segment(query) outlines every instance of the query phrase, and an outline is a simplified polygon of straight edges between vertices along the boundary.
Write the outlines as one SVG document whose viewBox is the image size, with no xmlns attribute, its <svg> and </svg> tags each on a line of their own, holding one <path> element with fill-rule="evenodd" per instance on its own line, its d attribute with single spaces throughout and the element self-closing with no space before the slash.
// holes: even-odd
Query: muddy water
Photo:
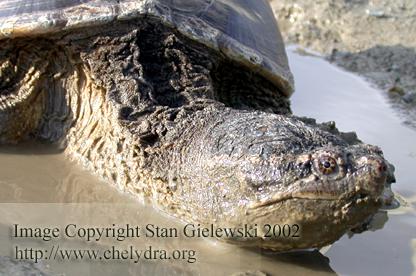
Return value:
<svg viewBox="0 0 416 276">
<path fill-rule="evenodd" d="M 182 259 L 173 261 L 118 261 L 114 260 L 98 261 L 80 261 L 44 260 L 39 268 L 52 274 L 81 275 L 229 275 L 233 273 L 258 270 L 273 275 L 326 275 L 330 274 L 359 275 L 410 275 L 415 272 L 416 254 L 416 194 L 413 185 L 413 171 L 416 166 L 416 142 L 416 133 L 400 124 L 400 120 L 389 108 L 381 94 L 359 78 L 344 72 L 315 57 L 298 55 L 291 49 L 289 53 L 291 65 L 296 79 L 297 90 L 293 98 L 293 109 L 296 114 L 314 117 L 321 121 L 335 120 L 342 131 L 356 130 L 362 140 L 382 147 L 386 156 L 397 168 L 397 183 L 393 189 L 400 196 L 402 204 L 400 208 L 380 213 L 377 227 L 381 230 L 343 238 L 328 249 L 287 254 L 279 254 L 241 249 L 233 246 L 205 239 L 167 238 L 128 238 L 123 241 L 104 239 L 97 241 L 86 241 L 82 239 L 57 238 L 50 241 L 16 238 L 11 237 L 13 225 L 37 227 L 62 228 L 69 224 L 87 227 L 131 224 L 141 226 L 150 223 L 160 226 L 179 228 L 184 227 L 179 222 L 155 211 L 145 203 L 138 203 L 127 195 L 121 193 L 68 160 L 56 149 L 44 145 L 30 144 L 0 149 L 0 216 L 0 256 L 15 256 L 15 246 L 22 248 L 41 248 L 53 251 L 52 247 L 81 249 L 85 248 L 102 249 L 110 247 L 144 249 L 151 247 L 169 251 L 182 250 Z M 30 263 L 16 267 L 17 271 L 23 272 Z M 0 259 L 0 275 L 3 263 L 9 262 Z M 195 256 L 189 254 L 191 249 L 197 251 Z M 197 259 L 193 263 L 191 256 Z M 388 215 L 388 220 L 383 226 Z"/>
<path fill-rule="evenodd" d="M 360 234 L 350 239 L 345 237 L 331 247 L 325 254 L 330 260 L 330 265 L 337 273 L 345 275 L 416 275 L 416 157 L 416 132 L 402 124 L 400 119 L 390 107 L 381 92 L 373 88 L 361 78 L 332 66 L 325 61 L 312 56 L 302 56 L 295 53 L 294 48 L 290 48 L 289 56 L 292 70 L 296 80 L 296 92 L 292 99 L 294 113 L 315 118 L 321 122 L 334 120 L 341 131 L 356 131 L 360 139 L 368 143 L 380 146 L 383 150 L 386 158 L 395 165 L 397 182 L 392 187 L 401 202 L 401 207 L 394 210 L 387 211 L 388 219 L 382 230 Z"/>
</svg>

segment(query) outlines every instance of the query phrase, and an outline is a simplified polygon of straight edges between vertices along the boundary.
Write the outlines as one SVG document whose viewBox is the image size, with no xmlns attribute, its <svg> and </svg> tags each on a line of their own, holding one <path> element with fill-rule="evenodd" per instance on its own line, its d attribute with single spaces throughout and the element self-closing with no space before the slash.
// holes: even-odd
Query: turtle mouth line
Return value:
<svg viewBox="0 0 416 276">
<path fill-rule="evenodd" d="M 335 195 L 334 194 L 319 192 L 319 194 L 305 193 L 300 192 L 300 193 L 281 194 L 273 196 L 270 198 L 251 203 L 249 204 L 248 209 L 256 209 L 266 207 L 282 202 L 290 200 L 298 199 L 307 200 L 322 200 L 331 201 L 340 200 L 344 199 L 347 202 L 356 202 L 370 200 L 368 199 L 373 198 L 369 192 L 365 191 L 359 191 L 351 193 Z"/>
<path fill-rule="evenodd" d="M 256 209 L 269 206 L 282 202 L 295 199 L 312 200 L 335 200 L 339 198 L 338 196 L 320 196 L 309 194 L 299 194 L 291 195 L 293 194 L 288 194 L 286 195 L 279 195 L 279 197 L 273 197 L 268 199 L 255 202 L 254 202 L 248 205 L 249 209 Z"/>
</svg>

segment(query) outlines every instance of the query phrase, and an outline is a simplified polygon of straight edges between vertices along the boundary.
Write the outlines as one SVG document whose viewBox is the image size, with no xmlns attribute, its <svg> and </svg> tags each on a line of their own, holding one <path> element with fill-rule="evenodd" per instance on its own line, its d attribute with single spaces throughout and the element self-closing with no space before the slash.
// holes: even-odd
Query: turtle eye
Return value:
<svg viewBox="0 0 416 276">
<path fill-rule="evenodd" d="M 324 156 L 319 158 L 317 166 L 319 172 L 325 175 L 329 175 L 337 171 L 338 167 L 336 160 L 333 158 L 328 156 Z"/>
</svg>

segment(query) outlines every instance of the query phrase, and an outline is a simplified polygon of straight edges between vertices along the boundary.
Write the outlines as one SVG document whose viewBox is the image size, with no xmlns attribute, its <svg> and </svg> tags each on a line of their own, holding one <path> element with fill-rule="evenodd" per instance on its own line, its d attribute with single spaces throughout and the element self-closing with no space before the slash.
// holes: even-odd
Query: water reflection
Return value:
<svg viewBox="0 0 416 276">
<path fill-rule="evenodd" d="M 106 202 L 115 202 L 118 196 L 117 191 L 107 183 L 98 179 L 97 177 L 80 168 L 73 163 L 67 160 L 59 148 L 49 145 L 30 143 L 13 146 L 0 147 L 0 173 L 1 177 L 0 181 L 1 187 L 0 202 Z"/>
</svg>

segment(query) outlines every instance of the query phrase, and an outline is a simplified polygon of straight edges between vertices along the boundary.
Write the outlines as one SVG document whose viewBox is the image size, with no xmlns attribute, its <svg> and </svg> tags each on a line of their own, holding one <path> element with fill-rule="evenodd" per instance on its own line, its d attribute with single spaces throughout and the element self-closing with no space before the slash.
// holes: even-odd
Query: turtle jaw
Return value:
<svg viewBox="0 0 416 276">
<path fill-rule="evenodd" d="M 381 197 L 386 181 L 386 173 L 379 173 L 378 168 L 379 164 L 377 160 L 377 166 L 365 165 L 343 179 L 337 185 L 343 188 L 343 192 L 332 189 L 328 189 L 327 183 L 320 182 L 316 180 L 316 176 L 309 177 L 309 183 L 305 179 L 299 180 L 292 184 L 296 188 L 292 188 L 289 192 L 278 192 L 269 196 L 263 196 L 263 200 L 253 200 L 247 206 L 249 213 L 254 215 L 255 213 L 264 214 L 265 210 L 269 210 L 284 203 L 291 202 L 302 202 L 306 201 L 311 202 L 327 202 L 326 208 L 314 208 L 312 218 L 320 215 L 332 213 L 335 217 L 349 213 L 368 213 L 367 216 L 371 215 L 373 211 L 380 207 L 382 202 Z M 347 224 L 354 225 L 358 221 L 350 215 L 350 220 L 355 221 Z M 339 209 L 334 209 L 329 206 L 339 206 Z M 300 203 L 298 210 L 302 210 L 302 206 Z M 302 182 L 303 188 L 299 188 Z M 326 205 L 320 204 L 321 207 Z M 347 226 L 345 230 L 349 230 Z"/>
<path fill-rule="evenodd" d="M 381 196 L 388 176 L 387 161 L 380 155 L 374 153 L 364 156 L 358 156 L 353 160 L 349 160 L 346 164 L 354 166 L 343 178 L 330 183 L 323 181 L 313 174 L 308 177 L 292 183 L 293 188 L 288 192 L 275 193 L 261 201 L 257 200 L 249 202 L 246 221 L 253 221 L 260 226 L 269 225 L 289 226 L 291 230 L 299 228 L 298 237 L 258 239 L 251 242 L 257 246 L 279 251 L 321 247 L 333 243 L 347 232 L 362 225 L 378 211 L 382 204 Z M 373 146 L 359 145 L 370 149 Z M 338 189 L 329 188 L 331 184 Z M 288 213 L 283 214 L 282 210 Z"/>
<path fill-rule="evenodd" d="M 303 198 L 292 198 L 280 201 L 270 205 L 255 209 L 246 212 L 247 216 L 247 221 L 250 221 L 250 225 L 256 224 L 260 228 L 258 238 L 254 238 L 243 243 L 237 240 L 231 240 L 228 242 L 239 244 L 245 246 L 255 246 L 281 252 L 302 249 L 319 248 L 333 243 L 343 236 L 347 232 L 360 226 L 376 213 L 380 206 L 380 201 L 370 197 L 361 198 L 353 197 L 348 197 L 339 200 L 325 199 L 318 200 Z M 266 234 L 269 226 L 275 226 L 281 229 L 284 227 L 290 230 L 290 234 L 285 236 L 277 234 L 271 236 Z"/>
<path fill-rule="evenodd" d="M 260 230 L 259 237 L 242 242 L 238 240 L 229 240 L 229 242 L 246 246 L 254 246 L 281 252 L 300 249 L 319 248 L 334 243 L 346 233 L 363 225 L 378 211 L 382 204 L 381 193 L 385 181 L 385 177 L 370 178 L 370 183 L 365 183 L 365 186 L 378 187 L 369 191 L 361 188 L 338 195 L 329 193 L 319 192 L 312 194 L 308 191 L 301 191 L 290 194 L 284 194 L 274 195 L 270 201 L 256 202 L 249 204 L 243 220 L 251 225 L 256 224 Z M 286 228 L 286 237 L 281 234 L 270 237 L 270 226 L 280 229 Z M 363 177 L 359 172 L 369 171 L 369 167 L 363 167 L 350 176 L 348 182 Z"/>
<path fill-rule="evenodd" d="M 254 209 L 278 203 L 285 200 L 296 199 L 325 200 L 336 200 L 346 199 L 352 201 L 359 199 L 370 198 L 378 202 L 386 184 L 388 173 L 388 169 L 387 162 L 381 156 L 366 156 L 358 159 L 356 163 L 357 168 L 351 168 L 351 162 L 345 165 L 348 171 L 337 179 L 329 179 L 325 176 L 313 174 L 295 181 L 284 191 L 280 191 L 267 195 L 256 195 L 256 198 L 262 199 L 252 201 L 248 206 L 249 209 Z M 278 182 L 273 184 L 267 184 L 278 186 L 283 184 Z"/>
</svg>

